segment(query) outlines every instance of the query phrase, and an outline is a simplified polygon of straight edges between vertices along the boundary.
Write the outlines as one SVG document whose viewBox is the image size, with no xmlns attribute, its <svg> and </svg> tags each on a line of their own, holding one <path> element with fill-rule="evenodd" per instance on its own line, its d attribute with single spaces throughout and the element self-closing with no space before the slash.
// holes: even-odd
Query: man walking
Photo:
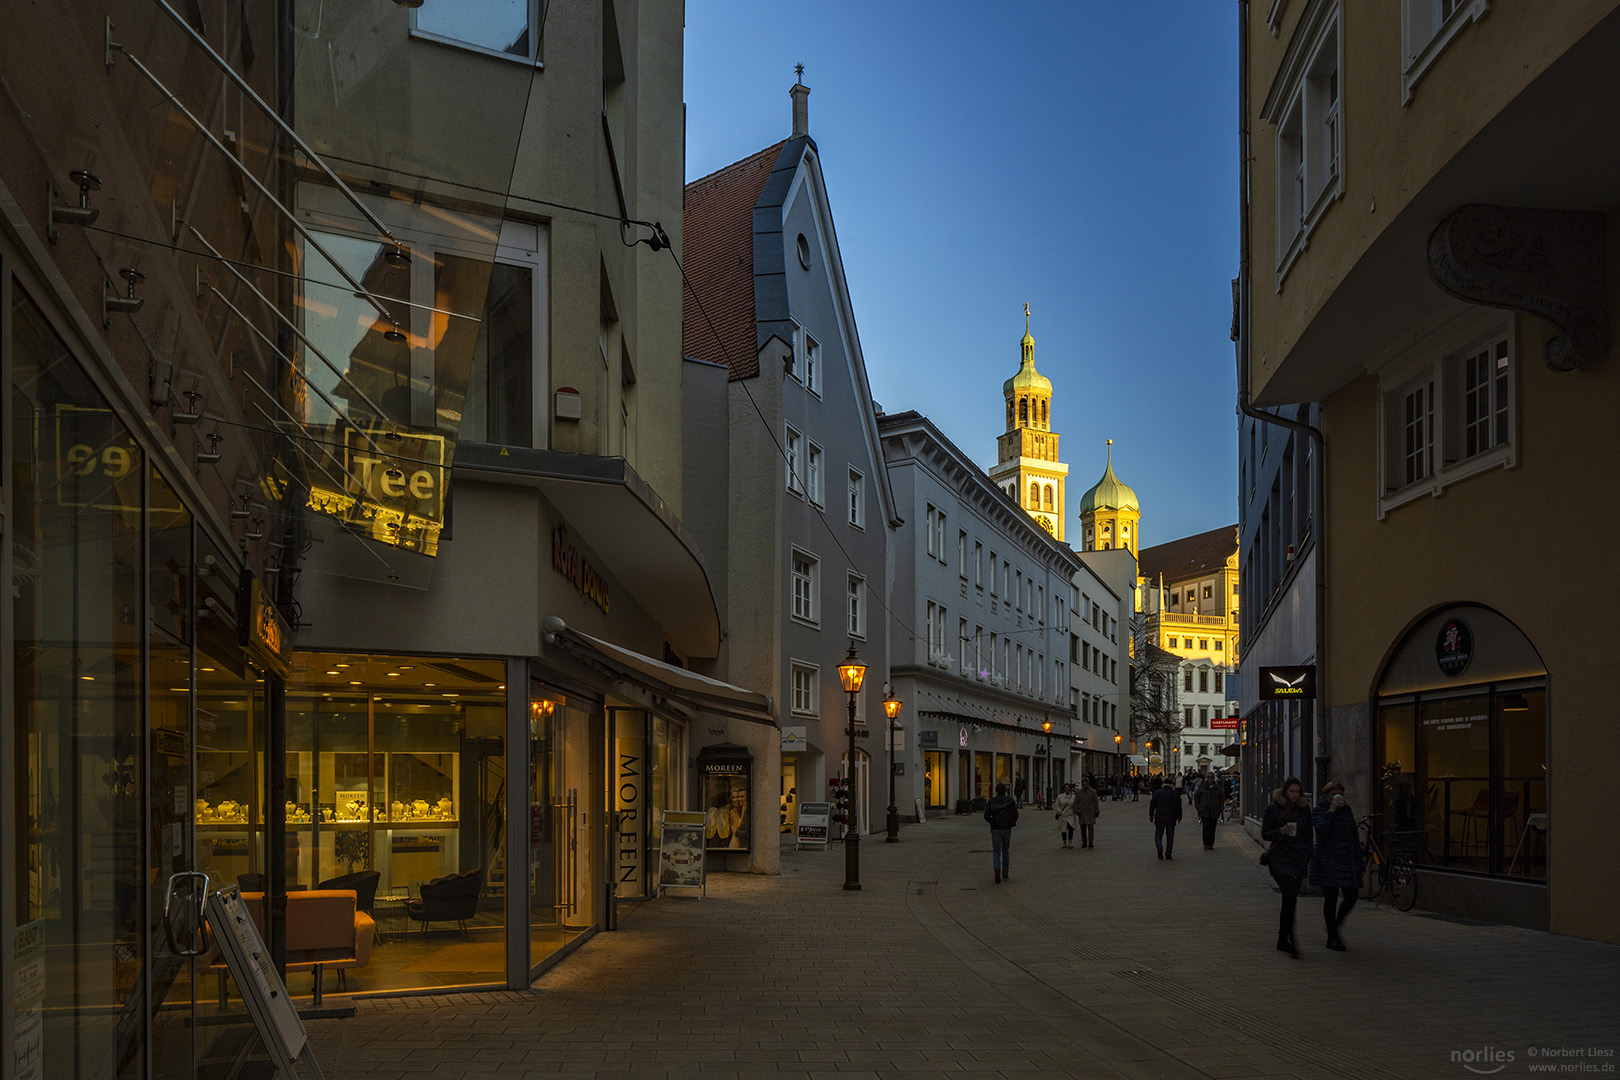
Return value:
<svg viewBox="0 0 1620 1080">
<path fill-rule="evenodd" d="M 1223 811 L 1225 803 L 1220 786 L 1213 776 L 1203 778 L 1195 794 L 1195 807 L 1203 827 L 1203 837 L 1204 851 L 1213 850 L 1217 824 Z"/>
<path fill-rule="evenodd" d="M 1016 825 L 1019 816 L 1018 803 L 1011 797 L 1007 783 L 997 783 L 995 796 L 989 800 L 983 815 L 991 830 L 994 881 L 999 884 L 1005 879 L 1010 880 L 1010 837 L 1012 828 Z"/>
<path fill-rule="evenodd" d="M 1176 824 L 1182 819 L 1182 806 L 1178 792 L 1161 778 L 1155 778 L 1148 813 L 1155 826 L 1154 840 L 1159 860 L 1172 859 L 1174 837 Z"/>
</svg>

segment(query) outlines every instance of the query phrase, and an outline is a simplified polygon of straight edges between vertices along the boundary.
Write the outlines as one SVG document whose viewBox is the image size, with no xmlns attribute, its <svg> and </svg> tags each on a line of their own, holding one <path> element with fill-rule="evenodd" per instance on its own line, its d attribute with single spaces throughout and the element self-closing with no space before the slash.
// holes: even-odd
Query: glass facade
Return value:
<svg viewBox="0 0 1620 1080">
<path fill-rule="evenodd" d="M 1390 843 L 1411 850 L 1420 865 L 1496 876 L 1544 880 L 1546 876 L 1547 794 L 1547 729 L 1544 685 L 1468 687 L 1447 696 L 1421 696 L 1380 702 L 1377 727 L 1384 820 Z"/>
</svg>

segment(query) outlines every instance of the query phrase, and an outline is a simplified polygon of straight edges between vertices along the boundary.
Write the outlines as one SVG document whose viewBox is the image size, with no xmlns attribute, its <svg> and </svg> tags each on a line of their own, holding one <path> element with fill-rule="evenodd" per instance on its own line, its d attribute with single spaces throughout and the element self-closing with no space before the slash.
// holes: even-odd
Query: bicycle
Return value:
<svg viewBox="0 0 1620 1080">
<path fill-rule="evenodd" d="M 1369 813 L 1357 823 L 1361 847 L 1366 859 L 1365 869 L 1358 893 L 1362 899 L 1372 899 L 1376 905 L 1387 893 L 1393 906 L 1404 913 L 1414 906 L 1417 895 L 1417 879 L 1415 863 L 1409 856 L 1401 853 L 1389 853 L 1377 842 L 1372 820 L 1382 815 Z"/>
</svg>

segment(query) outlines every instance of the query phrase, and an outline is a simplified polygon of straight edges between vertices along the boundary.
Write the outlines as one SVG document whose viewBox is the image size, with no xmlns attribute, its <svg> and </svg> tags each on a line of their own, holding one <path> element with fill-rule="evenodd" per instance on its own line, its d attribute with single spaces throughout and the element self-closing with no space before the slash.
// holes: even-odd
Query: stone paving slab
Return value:
<svg viewBox="0 0 1620 1080">
<path fill-rule="evenodd" d="M 665 899 L 621 908 L 620 931 L 599 934 L 527 990 L 360 1000 L 353 1018 L 309 1021 L 312 1046 L 329 1080 L 634 1078 L 638 1080 L 847 1080 L 945 1075 L 976 1079 L 1299 1077 L 1374 1080 L 1528 1074 L 1535 1063 L 1594 1066 L 1552 1075 L 1620 1076 L 1620 947 L 1513 928 L 1482 926 L 1359 904 L 1345 929 L 1349 953 L 1322 949 L 1321 901 L 1302 897 L 1297 925 L 1302 961 L 1274 951 L 1278 897 L 1256 860 L 1259 848 L 1236 824 L 1222 824 L 1213 853 L 1184 830 L 1175 860 L 1155 860 L 1144 804 L 1104 803 L 1096 849 L 1064 850 L 1038 810 L 1014 833 L 1012 881 L 992 882 L 985 827 L 977 817 L 950 817 L 903 829 L 901 843 L 861 842 L 862 890 L 845 892 L 843 851 L 783 852 L 781 876 L 716 875 L 705 900 Z M 1544 1050 L 1587 1048 L 1583 1058 L 1547 1058 Z"/>
</svg>

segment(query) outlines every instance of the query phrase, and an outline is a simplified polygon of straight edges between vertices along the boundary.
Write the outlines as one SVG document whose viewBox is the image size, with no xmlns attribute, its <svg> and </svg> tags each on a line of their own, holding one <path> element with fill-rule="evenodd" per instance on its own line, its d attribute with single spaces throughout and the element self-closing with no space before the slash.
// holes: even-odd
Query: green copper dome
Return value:
<svg viewBox="0 0 1620 1080">
<path fill-rule="evenodd" d="M 1110 448 L 1107 466 L 1102 479 L 1082 496 L 1079 505 L 1079 514 L 1107 509 L 1141 511 L 1135 491 L 1120 481 L 1112 469 Z"/>
</svg>

